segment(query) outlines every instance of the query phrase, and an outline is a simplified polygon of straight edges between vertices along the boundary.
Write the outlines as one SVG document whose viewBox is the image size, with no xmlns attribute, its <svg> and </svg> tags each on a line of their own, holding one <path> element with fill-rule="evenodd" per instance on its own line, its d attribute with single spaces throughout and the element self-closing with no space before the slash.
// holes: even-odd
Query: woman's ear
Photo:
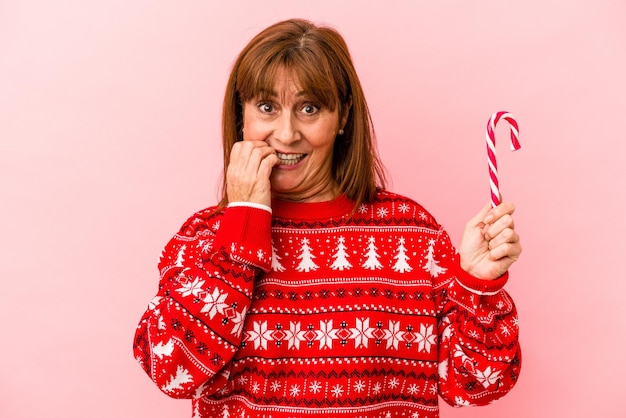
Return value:
<svg viewBox="0 0 626 418">
<path fill-rule="evenodd" d="M 349 113 L 352 105 L 352 97 L 350 96 L 347 102 L 347 103 L 342 104 L 340 119 L 340 123 L 339 125 L 341 130 L 343 130 L 344 129 L 347 122 Z"/>
</svg>

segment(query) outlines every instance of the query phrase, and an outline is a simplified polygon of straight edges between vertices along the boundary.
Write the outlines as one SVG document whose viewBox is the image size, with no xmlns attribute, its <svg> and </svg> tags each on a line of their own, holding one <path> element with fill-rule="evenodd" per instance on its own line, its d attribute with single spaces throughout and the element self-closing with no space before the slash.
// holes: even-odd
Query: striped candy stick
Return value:
<svg viewBox="0 0 626 418">
<path fill-rule="evenodd" d="M 493 114 L 489 120 L 487 126 L 486 137 L 488 158 L 492 207 L 494 207 L 501 203 L 497 170 L 497 166 L 495 144 L 495 127 L 499 120 L 504 119 L 510 124 L 511 128 L 510 134 L 511 138 L 511 150 L 514 151 L 520 149 L 518 124 L 514 117 L 509 112 L 501 111 Z"/>
</svg>

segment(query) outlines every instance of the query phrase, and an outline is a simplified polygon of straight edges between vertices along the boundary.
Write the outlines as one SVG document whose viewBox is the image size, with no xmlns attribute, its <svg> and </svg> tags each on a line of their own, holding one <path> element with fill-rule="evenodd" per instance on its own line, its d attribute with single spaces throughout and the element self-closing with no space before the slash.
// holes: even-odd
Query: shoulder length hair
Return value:
<svg viewBox="0 0 626 418">
<path fill-rule="evenodd" d="M 364 94 L 345 41 L 334 28 L 317 26 L 311 22 L 300 19 L 291 19 L 274 24 L 256 35 L 241 52 L 235 62 L 228 81 L 223 104 L 222 128 L 224 161 L 221 208 L 228 203 L 226 188 L 226 171 L 234 142 L 243 140 L 243 105 L 246 101 L 263 96 L 267 91 L 273 91 L 275 78 L 278 71 L 285 69 L 297 78 L 303 89 L 322 105 L 333 111 L 338 108 L 340 121 L 348 111 L 347 123 L 343 128 L 344 132 L 336 137 L 333 152 L 332 175 L 341 192 L 355 202 L 355 210 L 363 202 L 373 201 L 378 188 L 385 189 L 385 173 L 376 151 L 374 128 Z"/>
</svg>

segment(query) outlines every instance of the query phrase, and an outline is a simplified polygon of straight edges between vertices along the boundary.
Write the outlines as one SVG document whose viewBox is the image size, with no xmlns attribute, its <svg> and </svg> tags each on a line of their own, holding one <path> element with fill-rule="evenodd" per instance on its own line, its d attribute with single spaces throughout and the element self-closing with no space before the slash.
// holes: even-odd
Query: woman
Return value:
<svg viewBox="0 0 626 418">
<path fill-rule="evenodd" d="M 367 105 L 344 40 L 337 32 L 299 19 L 276 23 L 256 36 L 239 55 L 232 71 L 225 96 L 223 119 L 224 161 L 224 195 L 220 204 L 194 214 L 166 246 L 159 264 L 161 276 L 158 292 L 138 325 L 134 348 L 137 360 L 162 391 L 172 397 L 193 399 L 193 417 L 438 417 L 438 396 L 453 405 L 484 405 L 506 394 L 515 383 L 521 367 L 517 317 L 513 302 L 504 290 L 508 269 L 522 251 L 512 220 L 513 205 L 505 202 L 494 209 L 487 206 L 467 224 L 458 255 L 442 227 L 417 202 L 384 190 L 384 175 L 373 145 L 373 130 Z"/>
</svg>

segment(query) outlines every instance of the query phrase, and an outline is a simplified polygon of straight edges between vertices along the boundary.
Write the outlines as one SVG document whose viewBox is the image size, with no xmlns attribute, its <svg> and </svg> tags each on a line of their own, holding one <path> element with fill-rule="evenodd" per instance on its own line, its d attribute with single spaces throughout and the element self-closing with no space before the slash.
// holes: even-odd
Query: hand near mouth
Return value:
<svg viewBox="0 0 626 418">
<path fill-rule="evenodd" d="M 234 144 L 230 156 L 230 161 L 226 172 L 227 194 L 229 203 L 236 202 L 248 202 L 261 204 L 271 206 L 271 187 L 269 179 L 274 166 L 281 163 L 274 149 L 265 142 L 246 140 Z"/>
</svg>

